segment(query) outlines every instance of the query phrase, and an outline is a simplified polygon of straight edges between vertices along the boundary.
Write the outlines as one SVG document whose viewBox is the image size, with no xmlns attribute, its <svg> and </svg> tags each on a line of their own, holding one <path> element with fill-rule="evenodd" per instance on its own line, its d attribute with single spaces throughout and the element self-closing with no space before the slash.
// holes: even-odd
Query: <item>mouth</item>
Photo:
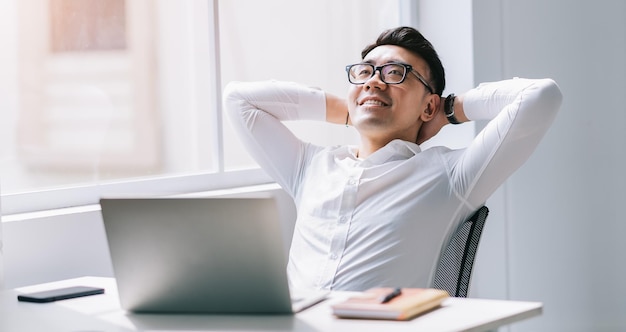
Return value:
<svg viewBox="0 0 626 332">
<path fill-rule="evenodd" d="M 389 106 L 389 104 L 378 98 L 372 97 L 366 97 L 359 102 L 359 106 Z"/>
<path fill-rule="evenodd" d="M 369 100 L 364 102 L 363 102 L 359 105 L 364 106 L 389 106 L 381 101 L 373 100 Z"/>
</svg>

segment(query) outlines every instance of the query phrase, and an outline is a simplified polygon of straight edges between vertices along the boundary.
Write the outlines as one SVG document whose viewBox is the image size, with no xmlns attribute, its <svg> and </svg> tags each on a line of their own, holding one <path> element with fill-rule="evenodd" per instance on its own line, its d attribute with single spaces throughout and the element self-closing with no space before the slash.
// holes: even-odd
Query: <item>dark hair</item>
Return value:
<svg viewBox="0 0 626 332">
<path fill-rule="evenodd" d="M 442 94 L 445 87 L 445 74 L 443 66 L 436 51 L 432 45 L 420 32 L 413 28 L 409 27 L 400 27 L 387 30 L 380 34 L 376 42 L 365 47 L 361 53 L 362 59 L 371 51 L 378 46 L 387 45 L 392 45 L 399 46 L 406 49 L 422 58 L 428 64 L 430 71 L 430 83 L 438 95 Z"/>
</svg>

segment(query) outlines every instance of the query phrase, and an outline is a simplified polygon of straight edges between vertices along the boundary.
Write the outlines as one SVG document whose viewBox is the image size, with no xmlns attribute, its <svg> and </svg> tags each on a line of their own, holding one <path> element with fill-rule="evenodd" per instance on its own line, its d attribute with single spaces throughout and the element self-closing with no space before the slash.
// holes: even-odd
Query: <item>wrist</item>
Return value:
<svg viewBox="0 0 626 332">
<path fill-rule="evenodd" d="M 444 113 L 449 123 L 454 124 L 459 124 L 461 123 L 457 118 L 455 114 L 455 109 L 454 105 L 456 97 L 455 93 L 451 93 L 445 98 L 444 105 Z"/>
</svg>

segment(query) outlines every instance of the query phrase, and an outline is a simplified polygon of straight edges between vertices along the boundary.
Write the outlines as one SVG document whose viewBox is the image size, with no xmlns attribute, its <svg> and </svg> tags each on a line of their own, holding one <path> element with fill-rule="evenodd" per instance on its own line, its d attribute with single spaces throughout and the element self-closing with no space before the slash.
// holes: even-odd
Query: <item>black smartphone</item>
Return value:
<svg viewBox="0 0 626 332">
<path fill-rule="evenodd" d="M 74 287 L 69 287 L 45 291 L 36 292 L 23 294 L 18 295 L 18 301 L 44 303 L 67 299 L 79 297 L 100 294 L 104 294 L 104 288 L 81 286 L 72 286 Z"/>
</svg>

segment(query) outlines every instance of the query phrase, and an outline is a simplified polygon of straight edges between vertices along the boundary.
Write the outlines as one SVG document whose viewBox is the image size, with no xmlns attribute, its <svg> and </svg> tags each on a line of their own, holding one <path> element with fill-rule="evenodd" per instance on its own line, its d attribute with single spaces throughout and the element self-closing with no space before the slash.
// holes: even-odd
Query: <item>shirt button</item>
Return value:
<svg viewBox="0 0 626 332">
<path fill-rule="evenodd" d="M 333 254 L 330 254 L 329 258 L 332 260 L 336 260 L 337 259 L 337 255 Z"/>
<path fill-rule="evenodd" d="M 344 223 L 346 222 L 348 218 L 344 216 L 342 216 L 341 218 L 340 216 L 339 223 Z"/>
<path fill-rule="evenodd" d="M 352 178 L 350 178 L 348 182 L 349 185 L 355 185 L 357 184 L 357 180 Z"/>
</svg>

